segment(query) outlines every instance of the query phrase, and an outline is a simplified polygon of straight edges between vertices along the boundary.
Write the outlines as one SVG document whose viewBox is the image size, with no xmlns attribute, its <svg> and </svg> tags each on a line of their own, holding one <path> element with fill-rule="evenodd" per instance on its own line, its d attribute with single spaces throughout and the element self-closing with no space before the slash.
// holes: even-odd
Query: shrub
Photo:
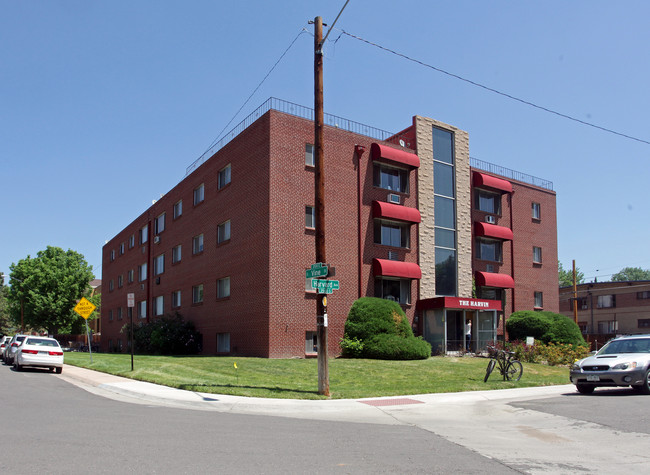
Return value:
<svg viewBox="0 0 650 475">
<path fill-rule="evenodd" d="M 168 315 L 148 323 L 141 323 L 134 326 L 134 350 L 139 353 L 146 354 L 177 355 L 188 355 L 200 353 L 202 345 L 202 335 L 196 329 L 192 322 L 184 320 L 180 314 L 176 313 L 173 317 Z M 122 332 L 128 335 L 130 330 L 130 324 L 123 326 Z"/>
<path fill-rule="evenodd" d="M 569 318 L 563 315 L 551 312 L 519 311 L 512 314 L 508 319 L 506 323 L 506 327 L 511 340 L 525 340 L 526 337 L 531 336 L 544 343 L 558 343 L 580 345 L 585 343 L 579 328 L 577 324 Z"/>
<path fill-rule="evenodd" d="M 420 337 L 404 337 L 384 333 L 373 336 L 365 345 L 363 353 L 365 358 L 391 360 L 406 360 L 425 359 L 431 356 L 431 345 Z"/>
<path fill-rule="evenodd" d="M 584 358 L 588 356 L 590 352 L 587 344 L 561 344 L 550 343 L 546 344 L 538 342 L 533 345 L 528 345 L 522 342 L 518 341 L 516 342 L 510 342 L 506 344 L 506 349 L 515 353 L 515 358 L 523 362 L 532 363 L 545 363 L 552 366 L 559 365 L 571 365 L 575 360 Z"/>
<path fill-rule="evenodd" d="M 347 357 L 383 359 L 421 359 L 428 358 L 431 354 L 431 345 L 421 338 L 415 338 L 406 316 L 397 302 L 371 297 L 363 297 L 353 304 L 345 324 L 344 337 L 341 341 L 342 355 Z"/>
</svg>

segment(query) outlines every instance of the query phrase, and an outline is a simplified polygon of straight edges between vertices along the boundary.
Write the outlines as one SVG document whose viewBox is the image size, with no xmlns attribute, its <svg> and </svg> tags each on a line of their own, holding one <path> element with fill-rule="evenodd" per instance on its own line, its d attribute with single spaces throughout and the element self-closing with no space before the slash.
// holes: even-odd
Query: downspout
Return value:
<svg viewBox="0 0 650 475">
<path fill-rule="evenodd" d="M 357 163 L 357 219 L 358 259 L 357 265 L 358 277 L 357 276 L 358 283 L 358 298 L 362 298 L 362 267 L 363 263 L 362 248 L 362 237 L 361 233 L 362 225 L 361 211 L 362 207 L 361 168 L 361 157 L 365 151 L 365 147 L 357 144 L 355 147 L 355 152 Z"/>
</svg>

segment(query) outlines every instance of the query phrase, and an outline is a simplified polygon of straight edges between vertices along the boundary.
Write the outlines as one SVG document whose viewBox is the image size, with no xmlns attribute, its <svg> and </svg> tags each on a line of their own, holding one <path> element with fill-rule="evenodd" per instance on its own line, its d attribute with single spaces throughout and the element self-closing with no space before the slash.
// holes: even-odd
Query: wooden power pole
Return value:
<svg viewBox="0 0 650 475">
<path fill-rule="evenodd" d="M 315 28 L 314 43 L 314 86 L 315 108 L 315 142 L 314 151 L 315 173 L 315 250 L 317 263 L 326 263 L 325 238 L 325 230 L 324 169 L 323 165 L 324 151 L 324 138 L 323 134 L 324 122 L 323 99 L 323 56 L 322 49 L 323 23 L 321 17 L 316 17 L 314 21 Z M 328 346 L 327 339 L 327 321 L 326 308 L 323 301 L 322 295 L 318 295 L 317 302 L 317 334 L 318 356 L 318 390 L 321 395 L 329 396 Z"/>
</svg>

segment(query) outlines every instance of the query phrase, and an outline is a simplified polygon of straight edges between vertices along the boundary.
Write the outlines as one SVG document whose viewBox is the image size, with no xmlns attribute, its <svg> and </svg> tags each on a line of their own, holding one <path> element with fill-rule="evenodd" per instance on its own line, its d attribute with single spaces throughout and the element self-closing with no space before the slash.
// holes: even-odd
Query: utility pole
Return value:
<svg viewBox="0 0 650 475">
<path fill-rule="evenodd" d="M 314 151 L 315 173 L 315 250 L 317 263 L 326 263 L 325 240 L 325 230 L 324 169 L 323 165 L 324 151 L 324 138 L 323 134 L 324 122 L 323 97 L 323 54 L 322 50 L 323 42 L 323 24 L 321 16 L 314 19 L 315 28 L 314 41 L 314 86 L 315 108 L 315 138 Z M 329 383 L 327 328 L 326 308 L 320 294 L 317 299 L 317 334 L 318 356 L 318 394 L 330 396 Z"/>
<path fill-rule="evenodd" d="M 576 271 L 576 267 L 575 260 L 573 260 L 573 267 L 572 271 L 573 281 L 573 310 L 574 320 L 576 324 L 578 323 L 577 308 L 577 292 Z"/>
</svg>

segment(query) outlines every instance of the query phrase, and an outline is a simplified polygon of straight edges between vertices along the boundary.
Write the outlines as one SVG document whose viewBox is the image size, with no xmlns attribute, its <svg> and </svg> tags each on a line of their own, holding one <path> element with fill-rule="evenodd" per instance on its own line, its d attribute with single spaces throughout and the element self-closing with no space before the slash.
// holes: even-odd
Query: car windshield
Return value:
<svg viewBox="0 0 650 475">
<path fill-rule="evenodd" d="M 41 338 L 30 338 L 24 343 L 30 345 L 42 346 L 59 347 L 58 343 L 54 340 Z"/>
<path fill-rule="evenodd" d="M 630 339 L 616 340 L 612 341 L 604 347 L 598 352 L 598 355 L 623 354 L 626 353 L 650 353 L 650 338 L 646 338 L 644 339 Z"/>
</svg>

